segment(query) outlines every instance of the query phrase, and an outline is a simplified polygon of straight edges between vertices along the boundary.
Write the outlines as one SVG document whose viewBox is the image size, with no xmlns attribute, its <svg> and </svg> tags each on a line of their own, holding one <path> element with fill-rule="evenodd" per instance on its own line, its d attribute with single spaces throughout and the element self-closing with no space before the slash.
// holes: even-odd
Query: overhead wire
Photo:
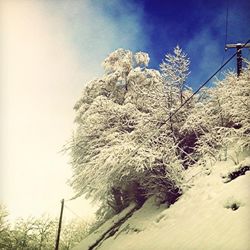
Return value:
<svg viewBox="0 0 250 250">
<path fill-rule="evenodd" d="M 225 59 L 226 51 L 226 47 L 228 36 L 228 27 L 229 11 L 229 0 L 227 0 L 226 16 L 225 21 L 225 33 L 224 48 L 223 56 L 222 58 L 221 65 L 223 65 Z"/>
<path fill-rule="evenodd" d="M 250 62 L 250 48 L 247 50 L 248 54 L 247 58 Z"/>
<path fill-rule="evenodd" d="M 83 218 L 75 212 L 65 204 L 64 203 L 65 208 L 69 210 L 67 211 L 69 211 L 77 217 L 80 218 L 80 219 L 85 221 L 85 219 Z"/>
</svg>

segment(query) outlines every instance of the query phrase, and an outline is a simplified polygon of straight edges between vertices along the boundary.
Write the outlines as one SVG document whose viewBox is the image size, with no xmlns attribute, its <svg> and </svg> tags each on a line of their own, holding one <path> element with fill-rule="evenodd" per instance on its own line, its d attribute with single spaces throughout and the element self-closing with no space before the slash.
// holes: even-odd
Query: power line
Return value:
<svg viewBox="0 0 250 250">
<path fill-rule="evenodd" d="M 229 15 L 229 0 L 227 0 L 227 4 L 226 15 L 225 21 L 226 19 L 225 28 L 225 36 L 224 47 L 224 51 L 221 63 L 222 66 L 223 64 L 225 59 L 226 51 L 226 47 L 228 36 L 228 21 L 229 17 L 228 19 Z"/>
<path fill-rule="evenodd" d="M 145 138 L 142 143 L 135 148 L 126 158 L 119 163 L 118 164 L 118 170 L 122 165 L 127 163 L 131 157 L 133 157 L 144 144 L 159 133 L 160 129 L 169 121 L 171 120 L 173 116 L 183 108 L 199 91 L 222 69 L 226 65 L 237 55 L 237 52 L 235 52 L 224 64 L 220 66 L 218 70 L 214 73 L 197 89 L 189 98 L 185 100 L 183 104 L 178 107 L 173 113 L 171 113 L 165 122 L 165 123 L 160 125 L 157 131 L 156 131 Z M 242 47 L 243 48 L 250 42 L 250 38 Z M 144 124 L 146 125 L 150 122 L 148 120 L 148 122 Z"/>
<path fill-rule="evenodd" d="M 250 58 L 250 49 L 249 47 L 246 51 L 245 56 L 244 54 L 244 58 L 248 60 L 249 62 Z"/>
<path fill-rule="evenodd" d="M 224 45 L 228 44 L 227 43 L 228 33 L 228 23 L 229 9 L 229 0 L 227 2 L 226 18 L 226 28 L 225 37 L 225 41 Z"/>
<path fill-rule="evenodd" d="M 83 220 L 86 220 L 84 219 L 75 212 L 70 208 L 66 205 L 64 205 L 66 209 L 67 209 L 73 214 L 77 217 Z"/>
</svg>

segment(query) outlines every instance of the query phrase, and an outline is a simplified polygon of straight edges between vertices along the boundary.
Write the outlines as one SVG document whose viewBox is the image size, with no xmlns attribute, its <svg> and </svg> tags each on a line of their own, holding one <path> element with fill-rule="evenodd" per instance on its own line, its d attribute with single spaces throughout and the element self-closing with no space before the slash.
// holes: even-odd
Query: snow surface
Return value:
<svg viewBox="0 0 250 250">
<path fill-rule="evenodd" d="M 131 204 L 130 206 L 125 209 L 120 213 L 109 220 L 107 221 L 97 229 L 91 234 L 87 236 L 84 240 L 84 247 L 82 243 L 72 249 L 74 250 L 87 249 L 92 245 L 107 231 L 116 223 L 122 218 L 128 214 L 129 212 L 135 208 L 135 204 Z"/>
<path fill-rule="evenodd" d="M 157 206 L 153 197 L 152 197 L 122 225 L 117 233 L 104 241 L 101 245 L 93 249 L 106 250 L 181 250 L 246 250 L 250 249 L 250 171 L 228 183 L 223 182 L 223 175 L 236 167 L 232 161 L 222 161 L 217 163 L 212 167 L 208 168 L 199 175 L 199 170 L 193 169 L 195 176 L 192 180 L 191 186 L 177 202 L 168 208 L 166 205 Z M 89 245 L 95 242 L 100 235 L 118 219 L 131 210 L 130 206 L 119 215 L 108 221 L 95 232 L 90 235 L 79 244 L 74 250 L 87 250 Z M 245 165 L 250 163 L 249 156 L 244 162 Z M 233 210 L 235 203 L 238 208 L 237 210 Z"/>
</svg>

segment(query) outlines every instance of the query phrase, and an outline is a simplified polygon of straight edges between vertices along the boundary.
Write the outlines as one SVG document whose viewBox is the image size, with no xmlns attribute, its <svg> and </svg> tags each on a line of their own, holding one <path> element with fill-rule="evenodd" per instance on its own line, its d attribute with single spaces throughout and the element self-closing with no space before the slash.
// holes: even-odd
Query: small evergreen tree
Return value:
<svg viewBox="0 0 250 250">
<path fill-rule="evenodd" d="M 169 120 L 169 126 L 171 131 L 171 135 L 176 146 L 176 154 L 183 160 L 183 164 L 186 168 L 190 163 L 190 155 L 191 149 L 195 141 L 194 138 L 187 138 L 186 135 L 181 133 L 181 129 L 188 115 L 191 111 L 193 107 L 194 100 L 189 101 L 177 114 L 173 115 L 176 109 L 177 109 L 182 105 L 184 101 L 192 95 L 192 90 L 186 85 L 186 81 L 189 74 L 190 74 L 189 70 L 190 60 L 180 47 L 177 45 L 174 49 L 173 54 L 167 53 L 163 61 L 160 65 L 161 74 L 164 87 L 165 103 L 167 109 L 166 113 Z"/>
<path fill-rule="evenodd" d="M 181 104 L 183 103 L 184 97 L 183 92 L 185 88 L 185 83 L 188 76 L 190 74 L 189 69 L 190 61 L 186 54 L 183 52 L 181 48 L 177 45 L 174 49 L 174 54 L 166 54 L 165 57 L 165 61 L 164 59 L 161 65 L 160 63 L 160 67 L 162 74 L 164 80 L 165 90 L 168 100 L 167 102 L 170 108 L 172 108 L 176 101 L 176 97 L 178 96 L 178 98 Z M 176 94 L 177 91 L 178 95 Z"/>
</svg>

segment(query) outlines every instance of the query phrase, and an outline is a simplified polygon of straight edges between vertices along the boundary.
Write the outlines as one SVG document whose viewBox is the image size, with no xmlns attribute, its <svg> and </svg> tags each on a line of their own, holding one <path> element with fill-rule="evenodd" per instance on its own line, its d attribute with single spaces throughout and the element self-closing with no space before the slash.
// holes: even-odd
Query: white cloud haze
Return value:
<svg viewBox="0 0 250 250">
<path fill-rule="evenodd" d="M 48 212 L 56 215 L 59 211 L 59 202 L 62 197 L 69 198 L 72 194 L 70 189 L 65 183 L 66 179 L 70 177 L 71 171 L 67 164 L 68 158 L 58 153 L 63 145 L 70 136 L 73 126 L 74 113 L 72 108 L 83 88 L 85 82 L 101 73 L 100 64 L 107 54 L 118 47 L 137 49 L 139 44 L 143 46 L 146 40 L 142 33 L 140 22 L 140 13 L 135 13 L 133 5 L 112 1 L 107 4 L 93 5 L 91 1 L 55 1 L 1 0 L 2 27 L 1 48 L 2 61 L 1 78 L 1 192 L 1 202 L 7 204 L 11 217 L 34 215 L 38 215 L 44 212 Z M 82 216 L 86 216 L 93 210 L 87 201 L 82 200 L 68 204 Z M 111 16 L 104 8 L 111 7 L 117 10 L 118 16 Z M 122 14 L 121 10 L 124 5 L 126 8 Z"/>
</svg>

